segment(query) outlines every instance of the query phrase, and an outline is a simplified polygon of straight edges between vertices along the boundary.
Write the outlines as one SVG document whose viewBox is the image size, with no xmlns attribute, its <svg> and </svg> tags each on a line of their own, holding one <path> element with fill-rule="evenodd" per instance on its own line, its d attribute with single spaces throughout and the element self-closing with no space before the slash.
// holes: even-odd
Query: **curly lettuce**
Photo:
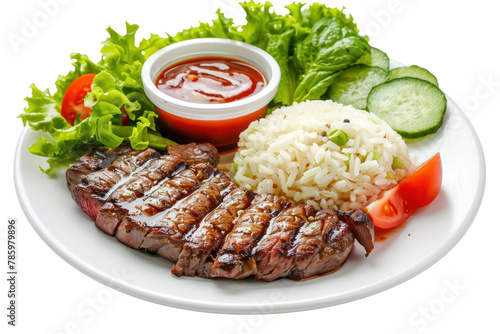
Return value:
<svg viewBox="0 0 500 334">
<path fill-rule="evenodd" d="M 126 34 L 122 36 L 109 27 L 107 30 L 110 36 L 103 44 L 101 51 L 102 59 L 96 64 L 86 56 L 76 53 L 71 55 L 73 69 L 67 75 L 59 76 L 55 84 L 57 90 L 53 95 L 47 90 L 41 91 L 33 83 L 31 96 L 26 98 L 28 105 L 20 116 L 25 126 L 28 125 L 34 130 L 48 133 L 51 138 L 41 137 L 28 149 L 33 154 L 48 157 L 48 168 L 40 167 L 46 174 L 59 167 L 64 167 L 73 162 L 90 148 L 97 145 L 104 145 L 113 149 L 128 140 L 134 149 L 143 149 L 150 145 L 150 139 L 154 138 L 159 147 L 174 143 L 160 136 L 156 129 L 154 107 L 146 97 L 140 77 L 142 66 L 146 58 L 145 51 L 151 54 L 168 44 L 168 40 L 153 34 L 148 41 L 135 46 L 135 36 L 138 26 L 127 24 Z M 92 108 L 91 116 L 83 120 L 77 118 L 73 127 L 61 115 L 61 105 L 64 94 L 71 83 L 79 76 L 90 73 L 96 73 L 90 92 L 85 98 L 85 105 Z M 130 120 L 130 126 L 122 126 L 122 112 L 126 112 Z"/>
</svg>

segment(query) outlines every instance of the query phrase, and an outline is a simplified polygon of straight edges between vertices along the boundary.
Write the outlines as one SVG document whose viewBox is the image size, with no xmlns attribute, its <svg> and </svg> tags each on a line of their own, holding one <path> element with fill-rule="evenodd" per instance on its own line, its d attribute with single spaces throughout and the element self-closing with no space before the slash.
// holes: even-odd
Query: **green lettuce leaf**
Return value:
<svg viewBox="0 0 500 334">
<path fill-rule="evenodd" d="M 370 53 L 370 47 L 367 41 L 356 33 L 358 32 L 353 30 L 344 24 L 344 21 L 336 17 L 326 17 L 317 21 L 313 26 L 310 34 L 297 44 L 295 50 L 296 54 L 295 61 L 295 65 L 299 72 L 299 81 L 294 96 L 294 101 L 299 102 L 309 100 L 320 99 L 332 83 L 337 73 L 353 64 L 361 57 Z"/>
<path fill-rule="evenodd" d="M 259 4 L 251 2 L 241 4 L 246 13 L 246 24 L 234 30 L 234 35 L 241 37 L 244 42 L 260 47 L 270 54 L 277 62 L 281 71 L 281 78 L 276 95 L 271 104 L 270 109 L 278 107 L 282 105 L 289 105 L 293 103 L 293 96 L 295 88 L 295 75 L 291 73 L 290 64 L 290 60 L 291 42 L 299 32 L 301 28 L 293 17 L 289 15 L 279 15 L 271 11 L 272 3 Z"/>
<path fill-rule="evenodd" d="M 216 12 L 217 18 L 210 23 L 202 23 L 197 27 L 192 27 L 179 32 L 173 37 L 169 35 L 167 41 L 168 39 L 169 44 L 181 41 L 197 38 L 225 38 L 229 39 L 242 40 L 242 38 L 236 33 L 234 29 L 233 20 L 224 16 L 224 15 L 219 8 Z"/>
<path fill-rule="evenodd" d="M 28 125 L 34 130 L 41 131 L 49 134 L 51 138 L 42 137 L 28 149 L 33 154 L 48 157 L 48 168 L 40 167 L 44 172 L 48 173 L 57 168 L 64 167 L 73 162 L 90 148 L 97 145 L 104 145 L 114 149 L 125 141 L 129 142 L 134 149 L 143 149 L 150 145 L 150 141 L 155 141 L 155 147 L 160 149 L 173 142 L 160 136 L 156 131 L 154 106 L 146 97 L 141 79 L 141 70 L 146 57 L 169 43 L 168 38 L 162 38 L 153 34 L 149 40 L 144 40 L 136 46 L 135 36 L 138 26 L 126 23 L 126 34 L 122 35 L 108 27 L 109 38 L 103 42 L 101 61 L 93 63 L 87 56 L 76 53 L 71 55 L 74 69 L 64 76 L 59 76 L 55 84 L 57 90 L 52 96 L 48 90 L 41 91 L 35 85 L 31 85 L 32 95 L 26 98 L 28 105 L 20 116 L 24 125 Z M 81 121 L 78 116 L 73 127 L 60 115 L 61 104 L 65 91 L 76 78 L 89 73 L 97 73 L 93 81 L 91 92 L 85 96 L 85 105 L 94 109 L 89 117 Z M 130 125 L 122 127 L 122 115 L 128 114 Z"/>
</svg>

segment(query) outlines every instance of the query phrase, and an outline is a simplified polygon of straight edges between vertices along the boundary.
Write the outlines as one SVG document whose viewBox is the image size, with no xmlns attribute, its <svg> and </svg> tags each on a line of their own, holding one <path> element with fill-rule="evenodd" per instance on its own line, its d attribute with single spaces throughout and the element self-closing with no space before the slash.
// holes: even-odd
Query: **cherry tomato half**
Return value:
<svg viewBox="0 0 500 334">
<path fill-rule="evenodd" d="M 84 98 L 87 93 L 91 91 L 91 85 L 96 74 L 90 73 L 81 76 L 74 80 L 69 86 L 64 95 L 61 106 L 61 114 L 67 121 L 70 125 L 74 125 L 75 120 L 78 114 L 80 114 L 80 119 L 82 120 L 90 116 L 92 109 L 84 105 Z"/>
<path fill-rule="evenodd" d="M 394 188 L 388 191 L 380 198 L 376 201 L 370 204 L 365 210 L 371 218 L 375 226 L 384 229 L 392 228 L 399 225 L 407 220 L 413 211 L 429 204 L 436 198 L 441 188 L 442 176 L 442 171 L 441 158 L 439 153 L 438 153 L 424 163 L 415 171 L 404 179 Z"/>
</svg>

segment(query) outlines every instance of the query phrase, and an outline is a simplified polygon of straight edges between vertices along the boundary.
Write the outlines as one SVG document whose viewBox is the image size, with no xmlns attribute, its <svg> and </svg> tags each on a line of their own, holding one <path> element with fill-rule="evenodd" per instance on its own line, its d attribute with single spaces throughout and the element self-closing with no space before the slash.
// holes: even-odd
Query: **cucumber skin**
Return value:
<svg viewBox="0 0 500 334">
<path fill-rule="evenodd" d="M 374 65 L 372 60 L 372 66 L 379 67 L 387 71 L 389 71 L 390 65 L 390 60 L 386 53 L 377 48 L 373 48 L 375 49 L 375 54 L 378 53 L 378 56 L 376 56 L 376 65 L 375 63 Z M 379 66 L 382 65 L 384 66 Z"/>
<path fill-rule="evenodd" d="M 367 101 L 367 111 L 370 112 L 370 104 L 370 96 L 378 91 L 378 90 L 383 89 L 383 85 L 393 84 L 398 81 L 407 81 L 408 79 L 413 80 L 420 81 L 420 84 L 426 85 L 430 85 L 438 90 L 439 94 L 443 97 L 444 103 L 441 113 L 442 113 L 439 122 L 429 128 L 414 132 L 410 132 L 402 130 L 393 129 L 398 133 L 405 139 L 415 139 L 424 137 L 428 135 L 436 133 L 442 125 L 447 108 L 447 100 L 446 96 L 438 87 L 431 83 L 425 80 L 417 78 L 411 77 L 403 77 L 394 79 L 373 87 L 368 96 Z M 376 113 L 374 113 L 386 122 L 392 127 L 386 120 L 381 117 Z"/>
<path fill-rule="evenodd" d="M 354 65 L 361 64 L 363 64 L 372 67 L 378 67 L 383 69 L 389 72 L 390 68 L 390 62 L 389 58 L 386 53 L 377 48 L 372 46 L 372 50 L 368 61 L 365 56 L 359 59 L 358 60 Z M 373 58 L 375 58 L 375 62 L 374 64 Z M 375 57 L 372 56 L 375 55 Z"/>
<path fill-rule="evenodd" d="M 420 79 L 427 81 L 433 84 L 438 87 L 439 87 L 438 81 L 436 77 L 432 73 L 426 69 L 415 65 L 410 65 L 412 66 L 398 67 L 390 70 L 389 75 L 388 82 L 398 78 L 409 77 Z M 408 72 L 414 72 L 419 73 L 419 72 L 423 73 L 419 76 L 415 76 L 415 74 L 411 75 L 407 75 Z"/>
</svg>

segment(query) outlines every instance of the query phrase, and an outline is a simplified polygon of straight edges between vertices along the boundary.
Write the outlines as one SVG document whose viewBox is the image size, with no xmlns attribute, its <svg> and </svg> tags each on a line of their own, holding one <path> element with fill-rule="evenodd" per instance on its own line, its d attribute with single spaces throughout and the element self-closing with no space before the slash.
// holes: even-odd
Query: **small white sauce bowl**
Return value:
<svg viewBox="0 0 500 334">
<path fill-rule="evenodd" d="M 264 115 L 268 104 L 274 97 L 277 91 L 281 75 L 279 66 L 275 59 L 262 49 L 242 42 L 219 38 L 200 38 L 180 42 L 170 45 L 156 52 L 147 59 L 142 68 L 141 76 L 146 95 L 156 107 L 162 128 L 166 135 L 180 142 L 210 142 L 223 151 L 235 148 L 239 139 L 239 134 L 247 128 L 250 123 Z M 177 99 L 162 92 L 156 85 L 157 78 L 166 68 L 188 59 L 204 57 L 216 56 L 240 60 L 256 67 L 263 73 L 267 80 L 267 86 L 259 92 L 255 94 L 242 99 L 226 103 L 195 103 Z"/>
</svg>

